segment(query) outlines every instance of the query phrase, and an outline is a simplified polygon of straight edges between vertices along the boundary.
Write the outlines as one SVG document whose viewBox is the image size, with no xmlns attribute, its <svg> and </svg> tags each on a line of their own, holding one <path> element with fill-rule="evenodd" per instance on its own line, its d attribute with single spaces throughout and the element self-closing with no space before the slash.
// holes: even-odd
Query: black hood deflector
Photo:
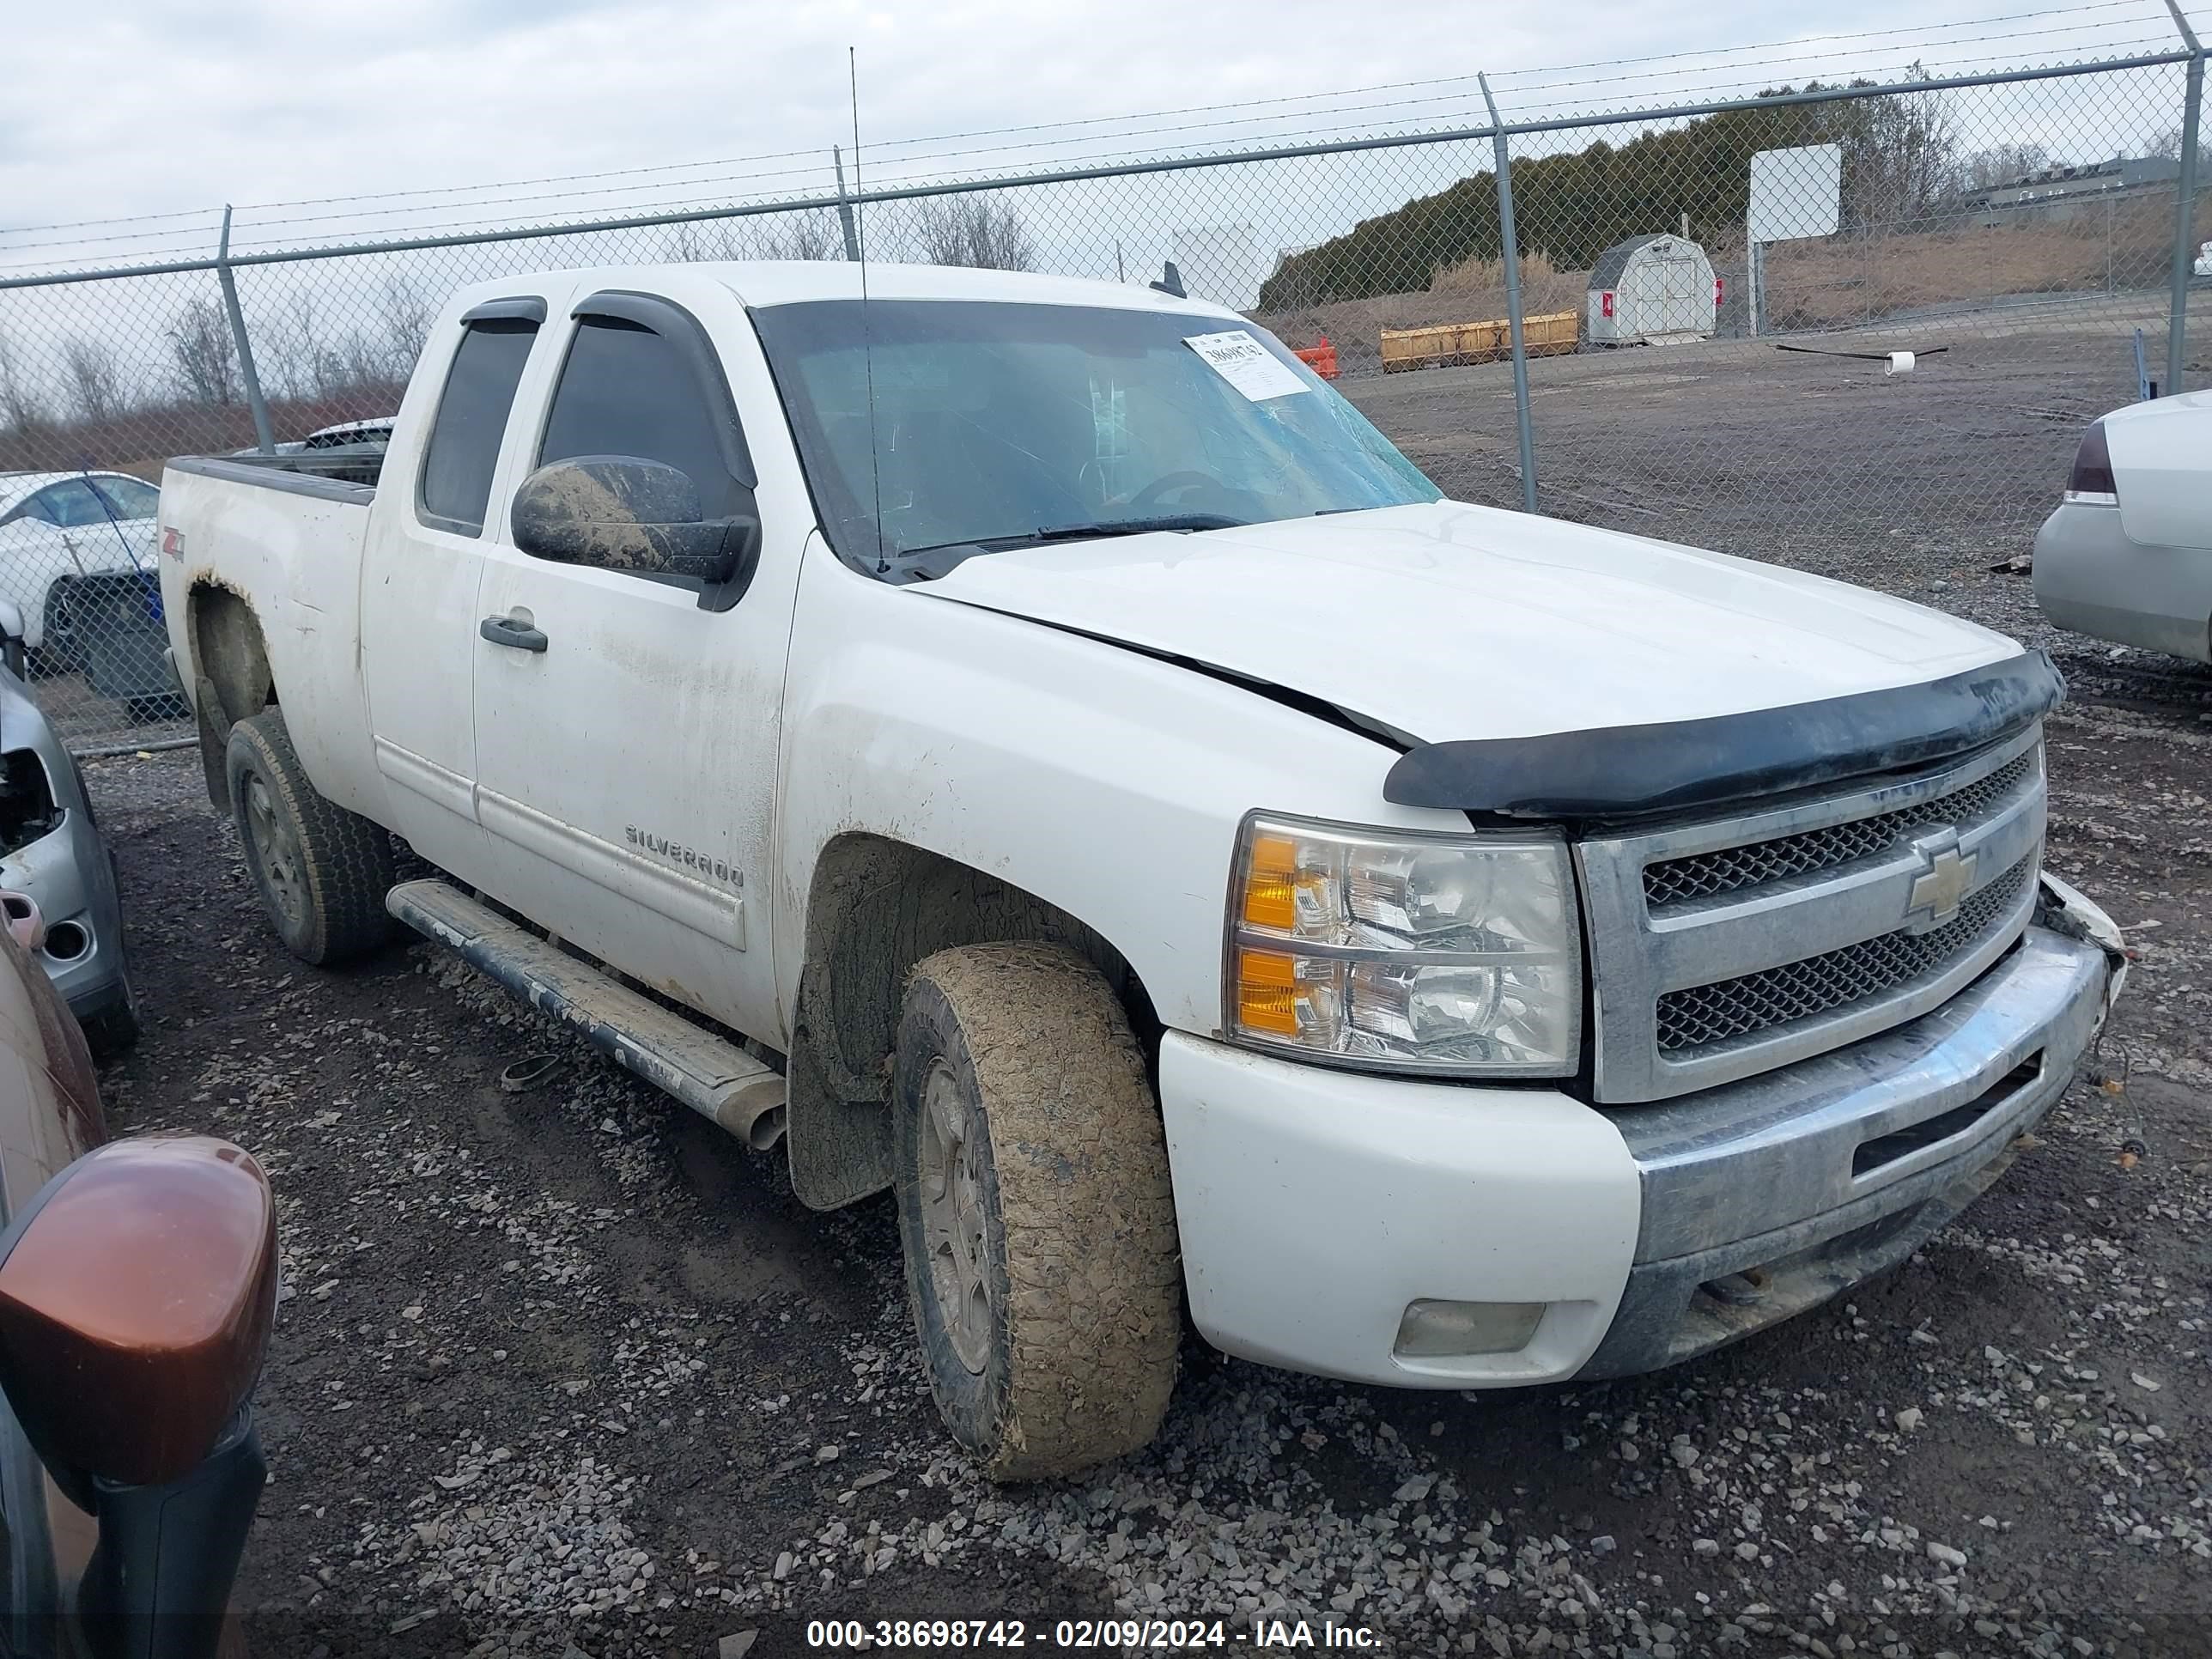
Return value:
<svg viewBox="0 0 2212 1659">
<path fill-rule="evenodd" d="M 2061 702 L 2065 683 L 2045 653 L 2033 651 L 1929 683 L 1777 708 L 1678 722 L 1595 729 L 1513 738 L 1447 741 L 1413 747 L 1391 767 L 1383 791 L 1397 805 L 1548 819 L 1632 817 L 1719 805 L 1903 769 L 1982 747 L 2024 729 Z"/>
</svg>

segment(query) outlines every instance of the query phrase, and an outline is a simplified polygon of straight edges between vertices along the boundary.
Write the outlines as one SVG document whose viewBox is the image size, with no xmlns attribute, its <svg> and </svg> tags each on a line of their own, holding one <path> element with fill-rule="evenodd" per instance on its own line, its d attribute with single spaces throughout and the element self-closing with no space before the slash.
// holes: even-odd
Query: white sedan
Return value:
<svg viewBox="0 0 2212 1659">
<path fill-rule="evenodd" d="M 2093 422 L 2081 445 L 2063 501 L 2036 535 L 2033 565 L 2035 592 L 2045 615 L 2059 626 L 2112 641 L 2212 663 L 2212 389 L 2130 405 Z"/>
<path fill-rule="evenodd" d="M 0 599 L 12 603 L 22 617 L 23 642 L 51 662 L 73 666 L 77 652 L 70 605 L 70 590 L 77 579 L 122 571 L 154 571 L 158 490 L 141 479 L 116 471 L 0 472 Z"/>
</svg>

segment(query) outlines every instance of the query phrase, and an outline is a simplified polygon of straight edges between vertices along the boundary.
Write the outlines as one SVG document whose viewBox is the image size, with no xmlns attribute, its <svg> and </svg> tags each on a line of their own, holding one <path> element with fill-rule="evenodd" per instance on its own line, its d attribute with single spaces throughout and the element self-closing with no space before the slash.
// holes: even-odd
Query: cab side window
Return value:
<svg viewBox="0 0 2212 1659">
<path fill-rule="evenodd" d="M 425 525 L 468 537 L 481 536 L 501 445 L 517 387 L 537 333 L 537 324 L 525 319 L 503 318 L 473 321 L 465 329 L 445 385 L 426 449 L 419 484 L 418 515 Z"/>
<path fill-rule="evenodd" d="M 699 490 L 703 518 L 714 520 L 750 509 L 750 490 L 730 473 L 714 416 L 693 366 L 669 339 L 635 323 L 612 317 L 585 316 L 580 321 L 553 398 L 537 464 L 586 456 L 623 456 L 659 462 L 686 472 Z"/>
</svg>

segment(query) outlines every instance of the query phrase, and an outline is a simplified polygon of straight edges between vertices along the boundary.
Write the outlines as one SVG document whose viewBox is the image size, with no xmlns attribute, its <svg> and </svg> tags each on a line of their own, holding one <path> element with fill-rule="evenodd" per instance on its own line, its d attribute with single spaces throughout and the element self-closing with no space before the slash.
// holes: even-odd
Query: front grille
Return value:
<svg viewBox="0 0 2212 1659">
<path fill-rule="evenodd" d="M 1771 840 L 1652 864 L 1643 872 L 1646 902 L 1652 908 L 1763 885 L 1790 877 L 1834 868 L 1858 859 L 1886 852 L 1905 841 L 1911 829 L 1935 822 L 1965 828 L 2020 792 L 2034 776 L 2039 757 L 2033 750 L 1958 790 L 1885 813 Z"/>
<path fill-rule="evenodd" d="M 1663 1054 L 1704 1048 L 1751 1032 L 1765 1032 L 1896 990 L 1968 954 L 2014 913 L 2033 873 L 2036 858 L 2031 854 L 1964 902 L 1952 921 L 1923 933 L 1899 931 L 1757 973 L 1666 994 L 1657 1000 L 1657 1046 Z"/>
<path fill-rule="evenodd" d="M 1729 1084 L 1838 1048 L 1928 1013 L 1970 982 L 2023 927 L 2046 819 L 2040 731 L 2027 729 L 1973 755 L 1824 793 L 1793 792 L 1729 817 L 1634 827 L 1602 826 L 1575 842 L 1596 994 L 1592 1021 L 1594 1094 L 1607 1105 L 1656 1101 Z M 1940 827 L 1955 833 L 1958 856 L 1993 878 L 1944 927 L 1911 933 L 1922 878 L 1936 869 L 1945 848 L 1913 844 Z"/>
</svg>

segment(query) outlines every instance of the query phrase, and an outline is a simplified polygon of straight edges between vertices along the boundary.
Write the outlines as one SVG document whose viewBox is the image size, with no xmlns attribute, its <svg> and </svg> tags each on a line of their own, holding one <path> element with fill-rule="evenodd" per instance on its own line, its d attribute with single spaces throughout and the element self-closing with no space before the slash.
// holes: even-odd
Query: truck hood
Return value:
<svg viewBox="0 0 2212 1659">
<path fill-rule="evenodd" d="M 970 557 L 917 592 L 1121 642 L 1320 699 L 1360 720 L 1419 742 L 1526 737 L 1735 714 L 1919 684 L 2016 655 L 2020 647 L 1990 630 L 1887 595 L 1766 564 L 1521 513 L 1443 501 L 1187 534 L 1163 533 L 1013 550 Z"/>
</svg>

